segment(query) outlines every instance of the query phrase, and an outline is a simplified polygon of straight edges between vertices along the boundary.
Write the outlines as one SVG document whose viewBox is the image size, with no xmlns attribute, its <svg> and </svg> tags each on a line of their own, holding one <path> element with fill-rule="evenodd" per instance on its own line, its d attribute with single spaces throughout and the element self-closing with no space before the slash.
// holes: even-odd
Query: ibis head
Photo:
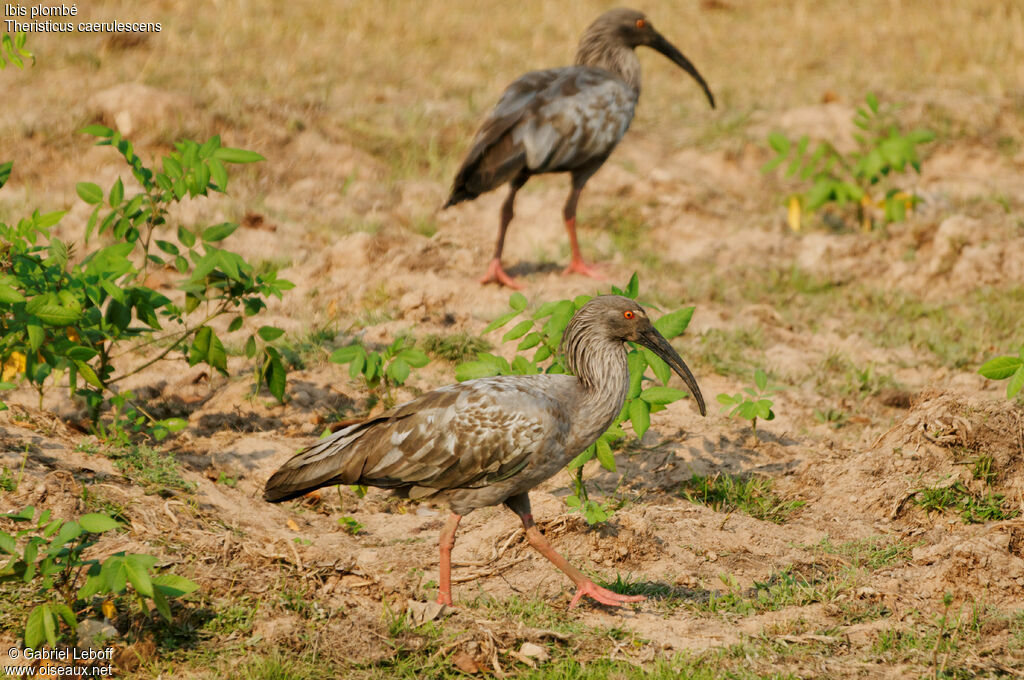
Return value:
<svg viewBox="0 0 1024 680">
<path fill-rule="evenodd" d="M 644 46 L 657 50 L 693 77 L 702 88 L 712 108 L 716 107 L 715 100 L 705 80 L 689 60 L 677 48 L 655 29 L 650 20 L 641 12 L 626 8 L 617 8 L 605 12 L 590 25 L 582 37 L 576 54 L 576 63 L 582 65 L 599 66 L 620 75 L 638 91 L 640 83 L 639 63 L 632 51 L 637 47 Z"/>
<path fill-rule="evenodd" d="M 644 309 L 630 298 L 613 295 L 605 295 L 593 299 L 580 309 L 569 324 L 563 337 L 563 350 L 570 368 L 585 385 L 603 379 L 602 361 L 585 355 L 590 352 L 597 352 L 608 341 L 615 343 L 631 342 L 644 346 L 663 359 L 684 382 L 692 393 L 701 415 L 706 415 L 706 405 L 696 380 L 689 368 L 668 341 L 654 326 Z"/>
</svg>

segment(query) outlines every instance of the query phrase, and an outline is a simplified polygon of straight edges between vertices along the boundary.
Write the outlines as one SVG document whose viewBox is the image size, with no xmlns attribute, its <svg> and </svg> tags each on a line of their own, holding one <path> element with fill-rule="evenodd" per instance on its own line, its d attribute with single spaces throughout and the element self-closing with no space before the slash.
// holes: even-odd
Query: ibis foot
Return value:
<svg viewBox="0 0 1024 680">
<path fill-rule="evenodd" d="M 583 596 L 589 597 L 602 604 L 612 606 L 620 606 L 625 604 L 643 601 L 647 598 L 642 595 L 627 595 L 619 594 L 596 585 L 593 581 L 588 579 L 580 582 L 568 608 L 573 609 L 579 602 Z"/>
<path fill-rule="evenodd" d="M 520 291 L 523 287 L 504 271 L 499 258 L 495 258 L 490 261 L 486 275 L 480 279 L 480 284 L 495 283 Z"/>
<path fill-rule="evenodd" d="M 568 275 L 574 273 L 580 274 L 594 279 L 603 280 L 607 278 L 604 274 L 600 272 L 597 268 L 587 264 L 581 259 L 573 259 L 563 272 L 563 275 Z"/>
</svg>

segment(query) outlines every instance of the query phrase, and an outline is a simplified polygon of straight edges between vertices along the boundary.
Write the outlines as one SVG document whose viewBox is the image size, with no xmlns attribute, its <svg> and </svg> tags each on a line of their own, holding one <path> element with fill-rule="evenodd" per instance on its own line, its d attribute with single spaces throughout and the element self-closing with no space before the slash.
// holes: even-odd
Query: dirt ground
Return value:
<svg viewBox="0 0 1024 680">
<path fill-rule="evenodd" d="M 533 179 L 519 195 L 504 258 L 532 304 L 606 290 L 639 272 L 642 301 L 664 311 L 695 304 L 693 323 L 675 346 L 692 367 L 712 410 L 704 419 L 684 400 L 653 416 L 650 434 L 618 451 L 618 472 L 585 469 L 597 494 L 619 506 L 608 523 L 592 527 L 563 504 L 572 481 L 562 472 L 532 493 L 535 514 L 555 547 L 595 578 L 650 597 L 638 606 L 567 608 L 572 584 L 526 545 L 516 517 L 504 508 L 481 509 L 463 519 L 454 553 L 455 608 L 436 616 L 437 534 L 446 510 L 346 488 L 278 506 L 260 499 L 266 477 L 334 420 L 365 415 L 369 393 L 326 355 L 355 336 L 367 344 L 480 332 L 507 307 L 509 291 L 476 283 L 492 250 L 502 191 L 443 212 L 438 210 L 479 118 L 518 72 L 567 62 L 580 29 L 607 4 L 578 0 L 553 15 L 549 4 L 407 3 L 218 2 L 188 13 L 159 0 L 135 4 L 93 3 L 90 17 L 163 21 L 164 31 L 136 42 L 98 36 L 29 36 L 35 67 L 0 71 L 2 159 L 16 161 L 11 181 L 0 193 L 0 219 L 10 222 L 34 210 L 68 209 L 57 235 L 80 240 L 90 209 L 75 196 L 75 182 L 129 179 L 112 152 L 73 132 L 94 121 L 121 128 L 144 157 L 158 157 L 176 138 L 221 134 L 228 145 L 257 150 L 268 160 L 233 173 L 230 196 L 184 203 L 171 223 L 243 222 L 224 246 L 276 266 L 296 285 L 261 321 L 283 327 L 294 351 L 286 405 L 252 391 L 250 366 L 228 337 L 230 378 L 167 361 L 127 384 L 156 409 L 188 418 L 189 428 L 166 442 L 191 489 L 160 494 L 126 477 L 94 437 L 73 429 L 81 408 L 52 388 L 41 411 L 30 388 L 17 389 L 0 419 L 0 466 L 20 478 L 15 490 L 0 491 L 0 513 L 35 504 L 63 516 L 114 508 L 131 528 L 98 543 L 95 552 L 146 551 L 202 588 L 175 609 L 176 620 L 118 640 L 118 672 L 127 677 L 553 677 L 1024 677 L 1024 409 L 976 371 L 991 356 L 1016 352 L 1024 336 L 1024 10 L 1017 2 L 945 3 L 934 9 L 894 0 L 858 3 L 719 0 L 645 3 L 652 20 L 700 69 L 720 101 L 708 111 L 697 88 L 657 54 L 643 54 L 644 92 L 632 130 L 583 194 L 579 222 L 584 254 L 600 263 L 608 282 L 560 274 L 569 254 L 559 211 L 568 187 L 564 176 Z M 788 229 L 783 198 L 796 186 L 759 168 L 771 157 L 764 138 L 773 130 L 853 145 L 853 113 L 868 90 L 896 104 L 901 125 L 934 129 L 920 173 L 903 179 L 924 200 L 906 221 L 868 232 L 807 216 L 802 232 Z M 768 478 L 779 512 L 768 518 L 687 500 L 681 492 L 694 475 Z M 750 425 L 719 412 L 714 397 L 749 386 L 758 366 L 779 386 L 772 421 Z M 997 500 L 1003 519 L 964 520 L 965 511 L 922 507 L 923 490 L 955 488 L 975 499 Z M 399 401 L 454 381 L 454 363 L 437 357 L 396 392 Z M 15 643 L 27 610 L 13 600 L 0 606 L 0 649 Z M 497 331 L 483 337 L 504 357 L 514 356 Z M 338 523 L 343 516 L 363 525 L 354 536 Z M 125 633 L 129 613 L 113 621 Z"/>
</svg>

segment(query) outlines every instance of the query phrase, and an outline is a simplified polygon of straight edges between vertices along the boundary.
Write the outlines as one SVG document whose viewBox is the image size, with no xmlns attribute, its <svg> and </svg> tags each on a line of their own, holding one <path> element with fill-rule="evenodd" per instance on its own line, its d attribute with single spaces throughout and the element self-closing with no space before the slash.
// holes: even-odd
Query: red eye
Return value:
<svg viewBox="0 0 1024 680">
<path fill-rule="evenodd" d="M 643 19 L 638 19 L 635 24 L 638 29 L 644 29 L 646 25 L 646 21 Z"/>
<path fill-rule="evenodd" d="M 634 319 L 635 315 L 634 311 L 628 310 L 624 312 L 624 316 L 625 318 L 630 320 Z"/>
</svg>

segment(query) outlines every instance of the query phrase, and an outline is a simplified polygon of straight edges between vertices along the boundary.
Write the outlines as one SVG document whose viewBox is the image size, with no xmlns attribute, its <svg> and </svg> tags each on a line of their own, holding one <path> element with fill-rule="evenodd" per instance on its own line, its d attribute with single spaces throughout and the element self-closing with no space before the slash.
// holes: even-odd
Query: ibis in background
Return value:
<svg viewBox="0 0 1024 680">
<path fill-rule="evenodd" d="M 692 63 L 657 31 L 643 13 L 623 7 L 605 12 L 586 29 L 579 43 L 574 66 L 529 72 L 513 82 L 480 128 L 454 180 L 445 208 L 473 199 L 508 182 L 510 190 L 502 206 L 496 250 L 481 283 L 493 282 L 515 288 L 521 287 L 503 270 L 501 259 L 507 228 L 512 218 L 515 196 L 533 174 L 570 172 L 571 188 L 563 213 L 571 249 L 571 262 L 565 271 L 600 277 L 599 273 L 583 261 L 577 241 L 575 219 L 577 203 L 584 185 L 608 158 L 629 127 L 641 91 L 641 67 L 634 48 L 645 45 L 660 52 L 692 76 L 700 85 L 713 109 L 716 103 L 708 85 Z"/>
<path fill-rule="evenodd" d="M 272 503 L 293 499 L 323 486 L 358 484 L 393 489 L 411 498 L 447 503 L 451 511 L 440 535 L 439 604 L 452 604 L 450 557 L 460 519 L 474 509 L 503 503 L 520 517 L 529 543 L 569 577 L 576 586 L 570 609 L 585 595 L 608 606 L 643 600 L 642 596 L 620 595 L 597 585 L 552 548 L 534 522 L 527 492 L 552 476 L 598 439 L 621 411 L 631 383 L 624 342 L 642 344 L 664 359 L 685 382 L 703 416 L 707 411 L 698 384 L 683 360 L 652 324 L 645 310 L 629 298 L 608 295 L 594 298 L 578 310 L 564 332 L 561 348 L 572 375 L 555 374 L 499 376 L 472 380 L 434 390 L 367 421 L 344 428 L 294 456 L 268 479 L 263 497 Z"/>
</svg>

